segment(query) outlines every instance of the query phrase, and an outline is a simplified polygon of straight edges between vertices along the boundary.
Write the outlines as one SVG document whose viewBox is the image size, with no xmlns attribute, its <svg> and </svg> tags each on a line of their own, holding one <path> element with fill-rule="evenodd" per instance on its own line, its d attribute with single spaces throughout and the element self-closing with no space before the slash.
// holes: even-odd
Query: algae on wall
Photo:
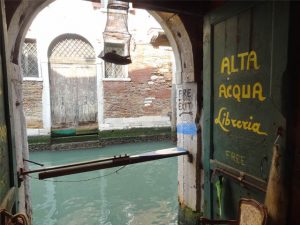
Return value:
<svg viewBox="0 0 300 225">
<path fill-rule="evenodd" d="M 90 134 L 65 135 L 45 136 L 32 136 L 28 137 L 29 147 L 31 151 L 52 150 L 61 150 L 79 148 L 88 148 L 101 147 L 112 144 L 132 143 L 146 141 L 150 141 L 171 140 L 176 142 L 176 132 L 172 132 L 170 127 L 164 127 L 162 128 L 134 128 L 126 130 L 114 130 L 98 131 L 98 133 Z"/>
</svg>

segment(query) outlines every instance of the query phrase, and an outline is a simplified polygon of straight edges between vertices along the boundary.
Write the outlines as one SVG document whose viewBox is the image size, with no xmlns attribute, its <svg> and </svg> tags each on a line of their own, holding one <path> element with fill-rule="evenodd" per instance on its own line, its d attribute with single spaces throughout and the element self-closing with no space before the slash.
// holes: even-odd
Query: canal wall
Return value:
<svg viewBox="0 0 300 225">
<path fill-rule="evenodd" d="M 50 135 L 44 136 L 29 136 L 28 139 L 29 152 L 42 151 L 61 151 L 77 149 L 100 148 L 108 145 L 121 144 L 134 143 L 152 141 L 159 141 L 168 140 L 173 141 L 176 145 L 176 134 L 173 132 L 171 132 L 171 128 L 133 128 L 135 129 L 123 130 L 119 130 L 101 131 L 96 134 L 81 135 L 73 136 L 67 136 L 51 137 Z"/>
</svg>

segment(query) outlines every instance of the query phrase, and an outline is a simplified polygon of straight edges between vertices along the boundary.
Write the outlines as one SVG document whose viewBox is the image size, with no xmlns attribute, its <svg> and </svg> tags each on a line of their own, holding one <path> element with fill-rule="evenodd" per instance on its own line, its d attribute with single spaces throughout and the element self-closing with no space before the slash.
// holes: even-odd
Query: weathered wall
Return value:
<svg viewBox="0 0 300 225">
<path fill-rule="evenodd" d="M 35 81 L 23 80 L 22 86 L 23 92 L 23 106 L 26 120 L 27 128 L 41 128 L 43 127 L 42 114 L 42 97 L 43 85 L 41 81 Z"/>
<path fill-rule="evenodd" d="M 168 116 L 171 112 L 171 100 L 170 102 L 172 83 L 172 70 L 170 57 L 171 51 L 167 50 L 154 49 L 151 45 L 136 45 L 135 49 L 132 53 L 132 59 L 134 63 L 128 66 L 128 76 L 131 81 L 104 81 L 103 87 L 104 91 L 104 118 L 115 118 L 122 117 L 126 118 L 130 117 L 153 116 Z"/>
</svg>

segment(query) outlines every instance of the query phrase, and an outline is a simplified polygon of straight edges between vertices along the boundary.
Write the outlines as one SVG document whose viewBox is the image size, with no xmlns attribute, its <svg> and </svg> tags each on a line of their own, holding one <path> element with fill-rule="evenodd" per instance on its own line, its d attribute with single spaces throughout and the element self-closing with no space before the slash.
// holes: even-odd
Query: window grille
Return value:
<svg viewBox="0 0 300 225">
<path fill-rule="evenodd" d="M 91 60 L 95 60 L 95 53 L 93 48 L 90 44 L 76 36 L 70 35 L 66 35 L 60 41 L 56 43 L 54 47 L 51 49 L 50 60 L 55 59 L 66 59 L 64 58 L 71 59 L 83 60 L 87 61 Z"/>
<path fill-rule="evenodd" d="M 21 61 L 21 65 L 24 77 L 39 77 L 38 67 L 37 52 L 37 47 L 36 40 L 34 39 L 25 39 L 24 44 L 23 42 Z"/>
<path fill-rule="evenodd" d="M 112 63 L 105 62 L 105 78 L 126 78 L 125 74 L 125 70 L 123 65 L 119 65 Z M 114 51 L 118 54 L 120 55 L 124 55 L 124 44 L 106 43 L 105 44 L 104 49 L 105 47 L 105 52 L 110 52 Z"/>
</svg>

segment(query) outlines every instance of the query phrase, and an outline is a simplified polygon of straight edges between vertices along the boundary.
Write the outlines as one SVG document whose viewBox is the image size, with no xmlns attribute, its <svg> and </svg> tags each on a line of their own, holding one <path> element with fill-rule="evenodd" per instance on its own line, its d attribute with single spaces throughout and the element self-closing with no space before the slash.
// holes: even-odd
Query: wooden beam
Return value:
<svg viewBox="0 0 300 225">
<path fill-rule="evenodd" d="M 189 152 L 181 148 L 171 148 L 148 152 L 142 154 L 130 156 L 126 155 L 122 156 L 116 156 L 97 160 L 87 161 L 51 167 L 28 171 L 23 171 L 21 175 L 25 175 L 33 173 L 38 173 L 39 179 L 43 179 L 74 174 L 86 172 L 103 169 L 123 166 L 133 164 L 156 160 L 172 157 L 175 157 L 183 155 L 188 155 Z"/>
</svg>

